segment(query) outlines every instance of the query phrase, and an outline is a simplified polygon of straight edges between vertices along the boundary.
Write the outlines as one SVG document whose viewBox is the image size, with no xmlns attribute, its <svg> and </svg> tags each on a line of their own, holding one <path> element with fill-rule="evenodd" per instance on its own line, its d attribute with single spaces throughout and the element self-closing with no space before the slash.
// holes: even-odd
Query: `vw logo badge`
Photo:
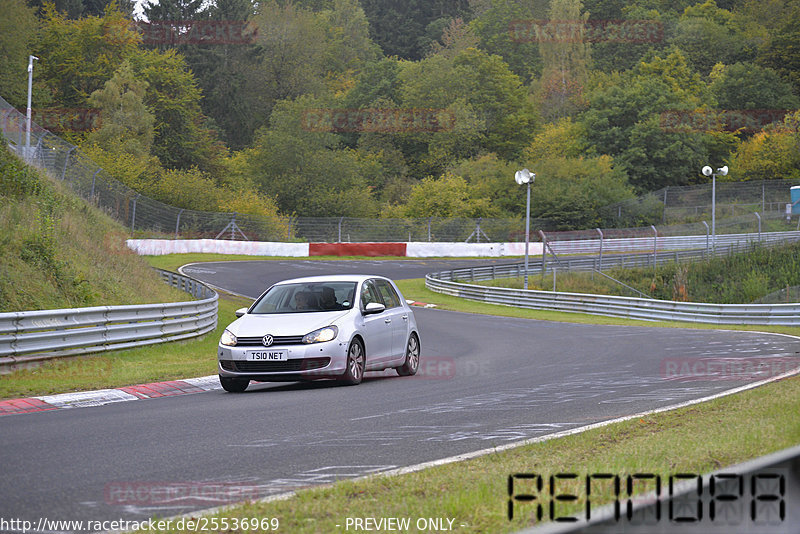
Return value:
<svg viewBox="0 0 800 534">
<path fill-rule="evenodd" d="M 262 340 L 264 346 L 268 346 L 267 347 L 272 345 L 274 340 L 272 335 L 265 335 Z"/>
</svg>

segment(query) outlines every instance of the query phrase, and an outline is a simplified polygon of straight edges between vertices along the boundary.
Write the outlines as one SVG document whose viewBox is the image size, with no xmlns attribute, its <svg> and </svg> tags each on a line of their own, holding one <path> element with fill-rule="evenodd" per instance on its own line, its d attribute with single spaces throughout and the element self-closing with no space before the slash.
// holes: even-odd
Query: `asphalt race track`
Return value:
<svg viewBox="0 0 800 534">
<path fill-rule="evenodd" d="M 493 317 L 417 308 L 423 343 L 420 375 L 401 378 L 392 373 L 370 373 L 358 387 L 345 387 L 326 382 L 252 385 L 243 395 L 216 391 L 176 397 L 0 417 L 0 517 L 26 519 L 143 520 L 155 515 L 163 517 L 260 496 L 443 458 L 699 398 L 767 377 L 762 373 L 740 379 L 666 379 L 671 365 L 696 358 L 775 358 L 798 355 L 800 341 L 789 337 L 757 333 L 583 325 Z M 188 274 L 246 295 L 258 296 L 270 282 L 301 275 L 360 271 L 405 278 L 469 262 L 407 261 L 385 262 L 274 261 L 203 264 L 184 269 Z M 501 507 L 507 495 L 497 495 Z"/>
</svg>

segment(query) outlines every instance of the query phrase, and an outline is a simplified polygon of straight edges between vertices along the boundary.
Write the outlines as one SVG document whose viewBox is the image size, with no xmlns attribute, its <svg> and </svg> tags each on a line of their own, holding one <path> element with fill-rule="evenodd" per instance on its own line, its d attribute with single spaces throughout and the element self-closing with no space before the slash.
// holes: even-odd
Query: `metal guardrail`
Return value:
<svg viewBox="0 0 800 534">
<path fill-rule="evenodd" d="M 508 265 L 498 265 L 450 270 L 426 275 L 426 287 L 436 292 L 488 303 L 528 308 L 611 316 L 645 320 L 665 320 L 724 325 L 741 324 L 795 326 L 800 325 L 800 303 L 790 304 L 716 304 L 670 301 L 643 298 L 489 287 L 459 282 L 455 280 L 481 281 L 524 274 L 524 265 L 520 263 Z M 645 266 L 683 260 L 692 261 L 705 258 L 709 251 L 703 250 L 675 251 L 671 253 L 617 255 L 603 258 L 601 268 L 608 268 L 614 265 L 626 267 Z M 558 271 L 598 270 L 598 257 L 561 259 L 557 266 Z M 716 249 L 715 255 L 729 254 L 753 246 L 750 242 Z M 541 274 L 548 266 L 540 261 L 529 264 L 528 274 Z M 799 240 L 800 236 L 784 236 L 789 240 Z"/>
<path fill-rule="evenodd" d="M 137 347 L 200 336 L 214 330 L 217 324 L 218 295 L 213 289 L 198 281 L 176 273 L 158 270 L 165 282 L 192 295 L 196 301 L 139 305 L 104 306 L 68 309 L 0 313 L 0 373 L 5 373 L 49 359 Z"/>
</svg>

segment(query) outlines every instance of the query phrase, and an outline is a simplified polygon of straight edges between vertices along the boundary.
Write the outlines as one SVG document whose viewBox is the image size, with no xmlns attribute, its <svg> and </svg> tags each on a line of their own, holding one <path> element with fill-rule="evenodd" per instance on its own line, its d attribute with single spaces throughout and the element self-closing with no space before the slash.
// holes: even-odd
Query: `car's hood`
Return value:
<svg viewBox="0 0 800 534">
<path fill-rule="evenodd" d="M 236 337 L 251 337 L 269 334 L 276 336 L 289 336 L 304 335 L 320 328 L 333 324 L 353 310 L 337 311 L 302 313 L 276 314 L 247 314 L 233 322 L 228 328 Z"/>
</svg>

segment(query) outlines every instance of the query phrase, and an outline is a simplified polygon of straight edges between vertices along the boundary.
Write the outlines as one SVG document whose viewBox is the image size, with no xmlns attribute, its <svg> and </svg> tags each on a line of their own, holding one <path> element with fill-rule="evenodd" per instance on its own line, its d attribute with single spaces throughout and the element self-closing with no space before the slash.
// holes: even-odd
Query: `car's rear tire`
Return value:
<svg viewBox="0 0 800 534">
<path fill-rule="evenodd" d="M 339 381 L 346 385 L 357 385 L 362 381 L 365 367 L 365 354 L 362 342 L 358 339 L 354 339 L 348 348 L 347 355 L 346 369 Z"/>
<path fill-rule="evenodd" d="M 249 384 L 250 380 L 241 378 L 218 376 L 223 389 L 228 392 L 237 393 L 244 392 Z"/>
<path fill-rule="evenodd" d="M 419 340 L 416 334 L 412 333 L 409 338 L 406 349 L 406 357 L 403 365 L 395 368 L 395 369 L 400 376 L 411 376 L 416 374 L 419 366 L 420 348 Z"/>
</svg>

